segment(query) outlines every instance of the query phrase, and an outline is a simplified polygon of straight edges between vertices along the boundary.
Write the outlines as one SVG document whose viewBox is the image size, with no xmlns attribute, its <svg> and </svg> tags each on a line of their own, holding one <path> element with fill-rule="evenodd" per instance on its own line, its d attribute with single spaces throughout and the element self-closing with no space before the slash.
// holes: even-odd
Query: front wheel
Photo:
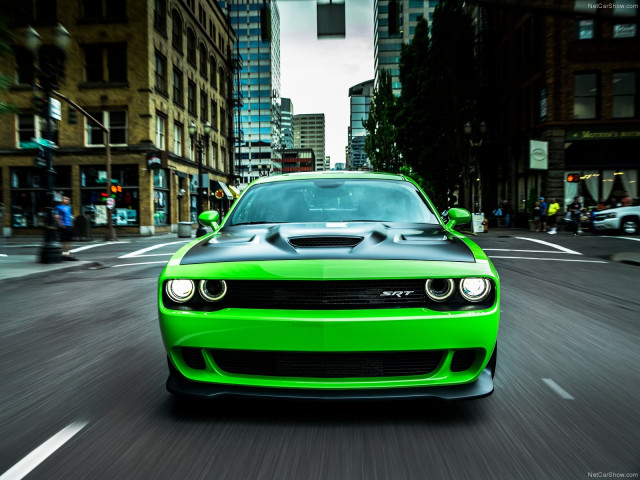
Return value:
<svg viewBox="0 0 640 480">
<path fill-rule="evenodd" d="M 621 224 L 621 229 L 625 234 L 632 235 L 637 234 L 639 230 L 639 224 L 637 219 L 631 218 L 623 218 Z"/>
</svg>

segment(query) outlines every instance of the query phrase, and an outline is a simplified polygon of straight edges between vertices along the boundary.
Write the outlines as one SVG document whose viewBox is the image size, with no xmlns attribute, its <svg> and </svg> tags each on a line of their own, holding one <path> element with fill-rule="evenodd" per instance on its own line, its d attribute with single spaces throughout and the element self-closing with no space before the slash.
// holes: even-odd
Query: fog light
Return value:
<svg viewBox="0 0 640 480">
<path fill-rule="evenodd" d="M 461 280 L 459 289 L 460 293 L 464 299 L 470 302 L 479 302 L 486 299 L 489 295 L 491 291 L 491 284 L 489 280 L 484 278 L 466 278 Z"/>
<path fill-rule="evenodd" d="M 167 280 L 166 287 L 166 293 L 172 301 L 179 303 L 184 303 L 191 299 L 195 292 L 195 286 L 192 280 L 185 279 Z"/>
</svg>

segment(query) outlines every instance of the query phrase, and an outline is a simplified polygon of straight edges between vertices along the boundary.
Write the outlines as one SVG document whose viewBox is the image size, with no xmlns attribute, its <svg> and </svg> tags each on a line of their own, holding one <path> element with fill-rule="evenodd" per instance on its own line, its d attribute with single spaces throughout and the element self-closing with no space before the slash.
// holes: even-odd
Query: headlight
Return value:
<svg viewBox="0 0 640 480">
<path fill-rule="evenodd" d="M 210 302 L 215 302 L 220 300 L 226 295 L 227 289 L 226 282 L 223 280 L 201 280 L 199 283 L 199 290 L 201 297 Z"/>
<path fill-rule="evenodd" d="M 192 298 L 195 292 L 195 285 L 192 280 L 184 279 L 178 279 L 176 280 L 169 280 L 166 284 L 166 293 L 171 300 L 178 303 L 182 303 L 186 302 Z"/>
<path fill-rule="evenodd" d="M 489 280 L 484 278 L 465 278 L 460 281 L 459 288 L 460 293 L 464 299 L 470 302 L 479 302 L 487 298 L 491 291 L 491 284 Z"/>
<path fill-rule="evenodd" d="M 451 297 L 454 292 L 454 281 L 451 279 L 427 279 L 425 286 L 425 290 L 428 297 L 432 300 L 438 302 L 443 302 L 447 300 Z"/>
</svg>

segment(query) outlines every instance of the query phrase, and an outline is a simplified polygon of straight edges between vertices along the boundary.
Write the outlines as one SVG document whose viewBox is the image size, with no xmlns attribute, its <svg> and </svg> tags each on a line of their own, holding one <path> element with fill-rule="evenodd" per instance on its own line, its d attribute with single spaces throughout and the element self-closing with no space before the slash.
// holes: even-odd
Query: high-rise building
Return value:
<svg viewBox="0 0 640 480">
<path fill-rule="evenodd" d="M 325 116 L 322 112 L 318 114 L 302 114 L 294 115 L 293 119 L 294 129 L 294 148 L 312 148 L 315 154 L 315 162 L 314 170 L 321 171 L 325 169 Z"/>
<path fill-rule="evenodd" d="M 348 129 L 347 169 L 352 170 L 367 168 L 368 163 L 368 159 L 364 149 L 365 140 L 367 133 L 363 123 L 368 117 L 370 109 L 370 102 L 374 87 L 374 80 L 370 80 L 354 86 L 349 89 L 350 105 L 350 125 Z"/>
<path fill-rule="evenodd" d="M 281 103 L 281 145 L 283 149 L 292 149 L 294 146 L 293 121 L 294 107 L 290 98 L 282 98 Z"/>
<path fill-rule="evenodd" d="M 237 107 L 236 125 L 237 153 L 236 168 L 241 188 L 257 178 L 267 169 L 273 172 L 281 171 L 280 151 L 281 149 L 280 126 L 280 17 L 277 2 L 273 0 L 221 0 L 224 9 L 228 7 L 230 21 L 237 35 L 237 41 L 234 48 L 241 65 L 234 81 Z"/>
<path fill-rule="evenodd" d="M 4 207 L 4 235 L 39 235 L 53 199 L 71 196 L 73 215 L 89 222 L 93 235 L 104 234 L 110 205 L 116 233 L 149 235 L 177 231 L 180 223 L 195 222 L 199 208 L 226 211 L 233 198 L 228 185 L 233 177 L 233 107 L 232 88 L 234 32 L 217 2 L 169 2 L 165 0 L 140 0 L 98 1 L 52 0 L 26 3 L 12 11 L 1 12 L 13 36 L 12 52 L 0 57 L 0 71 L 16 81 L 2 98 L 20 111 L 5 115 L 0 125 L 0 202 Z M 52 94 L 44 95 L 45 73 L 58 70 L 53 58 L 56 24 L 64 25 L 70 36 L 63 78 L 59 78 Z M 53 174 L 34 163 L 42 139 L 54 141 Z M 37 30 L 42 42 L 35 58 L 24 38 L 30 24 Z M 37 103 L 43 102 L 58 107 L 38 112 Z M 102 128 L 109 128 L 110 142 L 107 150 Z M 106 192 L 110 182 L 114 190 Z M 194 136 L 189 135 L 193 124 Z"/>
<path fill-rule="evenodd" d="M 399 95 L 401 88 L 399 77 L 399 65 L 402 43 L 410 44 L 413 37 L 418 20 L 425 18 L 431 27 L 433 12 L 439 0 L 374 0 L 374 30 L 375 82 L 377 86 L 380 71 L 389 69 L 392 79 L 392 87 L 394 94 Z"/>
</svg>

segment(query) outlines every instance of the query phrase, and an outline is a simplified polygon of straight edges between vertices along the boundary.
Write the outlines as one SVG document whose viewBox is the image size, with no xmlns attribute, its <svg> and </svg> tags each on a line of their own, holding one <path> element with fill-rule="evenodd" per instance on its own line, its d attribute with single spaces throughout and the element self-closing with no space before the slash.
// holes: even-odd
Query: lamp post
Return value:
<svg viewBox="0 0 640 480">
<path fill-rule="evenodd" d="M 268 176 L 270 175 L 271 167 L 272 167 L 271 162 L 269 162 L 265 165 L 264 165 L 260 162 L 258 165 L 258 173 L 260 177 Z"/>
<path fill-rule="evenodd" d="M 206 228 L 199 222 L 199 217 L 203 210 L 203 189 L 202 185 L 203 155 L 204 146 L 208 145 L 211 131 L 212 128 L 210 123 L 206 122 L 204 126 L 204 135 L 197 132 L 197 128 L 194 122 L 191 122 L 188 128 L 189 134 L 191 141 L 196 147 L 198 159 L 198 177 L 197 204 L 198 226 L 196 233 L 196 237 L 200 237 L 206 234 Z"/>
<path fill-rule="evenodd" d="M 482 146 L 485 135 L 487 131 L 486 123 L 483 121 L 475 128 L 470 122 L 466 122 L 464 126 L 464 132 L 468 139 L 470 147 L 470 154 L 473 158 L 474 165 L 473 169 L 474 177 L 470 183 L 469 188 L 472 195 L 471 200 L 473 211 L 478 212 L 482 209 L 481 198 L 480 200 L 481 176 L 478 161 L 478 149 Z"/>
<path fill-rule="evenodd" d="M 71 37 L 69 32 L 60 24 L 53 28 L 53 44 L 55 49 L 45 55 L 39 55 L 42 44 L 41 38 L 37 31 L 29 26 L 25 32 L 24 43 L 27 50 L 33 55 L 34 83 L 35 101 L 43 106 L 39 114 L 45 122 L 45 129 L 43 133 L 43 140 L 38 142 L 43 147 L 46 183 L 46 198 L 47 218 L 44 230 L 44 239 L 40 254 L 40 263 L 56 263 L 62 260 L 61 249 L 56 237 L 56 225 L 54 213 L 54 186 L 56 173 L 53 167 L 53 150 L 56 146 L 53 142 L 53 120 L 51 114 L 51 99 L 53 91 L 64 72 L 64 64 Z M 44 99 L 40 98 L 36 93 L 39 87 L 44 91 Z M 40 85 L 36 84 L 36 77 L 39 77 Z M 40 65 L 35 65 L 37 60 Z"/>
</svg>

